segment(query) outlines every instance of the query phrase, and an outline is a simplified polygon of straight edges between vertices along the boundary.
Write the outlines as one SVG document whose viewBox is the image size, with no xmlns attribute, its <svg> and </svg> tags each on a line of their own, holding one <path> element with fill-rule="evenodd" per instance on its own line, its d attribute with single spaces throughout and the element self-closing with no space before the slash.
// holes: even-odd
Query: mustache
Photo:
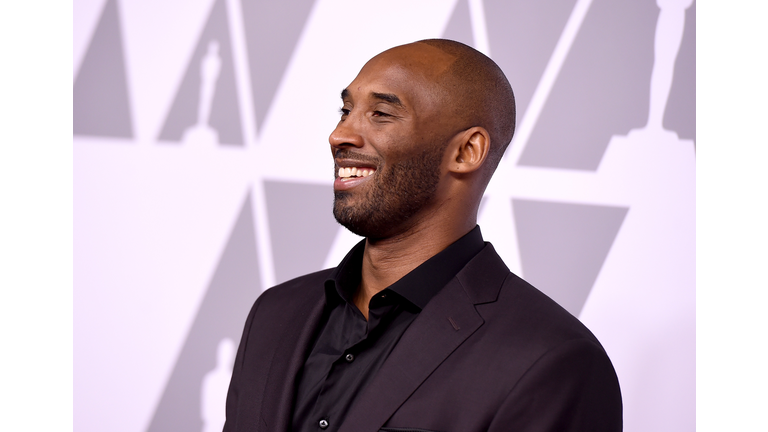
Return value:
<svg viewBox="0 0 768 432">
<path fill-rule="evenodd" d="M 380 158 L 370 155 L 354 152 L 348 149 L 338 149 L 334 154 L 334 160 L 343 160 L 350 159 L 359 162 L 367 163 L 372 164 L 376 166 L 380 166 L 382 162 Z"/>
</svg>

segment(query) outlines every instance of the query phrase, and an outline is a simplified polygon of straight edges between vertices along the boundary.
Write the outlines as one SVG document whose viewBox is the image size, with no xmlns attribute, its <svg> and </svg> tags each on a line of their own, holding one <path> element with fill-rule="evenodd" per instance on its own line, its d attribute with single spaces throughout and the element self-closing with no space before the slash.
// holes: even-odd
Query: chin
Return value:
<svg viewBox="0 0 768 432">
<path fill-rule="evenodd" d="M 336 221 L 354 234 L 364 237 L 369 237 L 371 230 L 364 218 L 357 214 L 357 212 L 351 207 L 341 204 L 335 200 L 333 212 Z"/>
<path fill-rule="evenodd" d="M 364 204 L 353 204 L 349 202 L 350 198 L 348 194 L 344 192 L 336 192 L 334 201 L 333 212 L 336 221 L 351 232 L 357 235 L 368 238 L 381 238 L 387 236 L 387 232 L 392 225 L 391 221 L 383 220 L 383 212 L 377 211 Z"/>
</svg>

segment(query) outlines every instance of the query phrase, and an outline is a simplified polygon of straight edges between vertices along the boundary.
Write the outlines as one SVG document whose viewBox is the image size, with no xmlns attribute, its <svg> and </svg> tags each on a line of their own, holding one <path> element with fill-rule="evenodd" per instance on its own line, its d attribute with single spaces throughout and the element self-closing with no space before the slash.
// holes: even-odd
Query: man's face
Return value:
<svg viewBox="0 0 768 432">
<path fill-rule="evenodd" d="M 334 203 L 334 215 L 338 222 L 357 234 L 374 239 L 390 237 L 405 231 L 429 214 L 443 174 L 442 163 L 449 125 L 440 116 L 440 107 L 443 102 L 441 91 L 436 82 L 437 75 L 450 63 L 450 58 L 438 50 L 428 46 L 411 45 L 386 52 L 372 59 L 342 94 L 342 113 L 341 120 L 329 138 L 335 162 Z"/>
</svg>

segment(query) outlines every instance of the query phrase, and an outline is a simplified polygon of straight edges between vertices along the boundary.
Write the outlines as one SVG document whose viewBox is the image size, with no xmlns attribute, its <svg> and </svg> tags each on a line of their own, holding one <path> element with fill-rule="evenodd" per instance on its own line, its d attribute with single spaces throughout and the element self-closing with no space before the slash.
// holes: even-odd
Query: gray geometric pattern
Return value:
<svg viewBox="0 0 768 432">
<path fill-rule="evenodd" d="M 520 124 L 551 55 L 574 6 L 576 0 L 485 0 L 484 5 L 491 56 L 504 72 L 510 82 L 515 94 L 518 126 Z"/>
<path fill-rule="evenodd" d="M 575 316 L 579 315 L 627 213 L 628 208 L 513 199 L 512 205 L 515 219 L 523 273 L 526 280 L 548 295 Z"/>
<path fill-rule="evenodd" d="M 680 139 L 687 139 L 696 140 L 696 7 L 695 0 L 692 5 L 686 10 L 685 24 L 682 42 L 676 60 L 675 71 L 663 122 L 664 129 L 676 131 Z"/>
<path fill-rule="evenodd" d="M 215 367 L 217 347 L 221 339 L 228 338 L 237 344 L 241 336 L 244 320 L 261 290 L 256 241 L 250 195 L 248 192 L 223 252 L 169 379 L 148 429 L 148 432 L 191 431 L 200 431 L 202 427 L 201 414 L 201 386 L 205 375 Z"/>
<path fill-rule="evenodd" d="M 659 10 L 654 1 L 634 1 L 594 0 L 576 37 L 527 144 L 519 160 L 519 165 L 593 171 L 597 169 L 612 135 L 625 135 L 632 129 L 644 126 L 648 117 L 650 80 L 654 59 L 655 31 Z"/>
<path fill-rule="evenodd" d="M 260 0 L 241 0 L 247 49 L 248 53 L 252 95 L 256 120 L 257 130 L 260 131 L 285 71 L 309 16 L 315 0 L 296 0 L 284 1 Z"/>
<path fill-rule="evenodd" d="M 333 191 L 331 187 L 324 185 L 294 183 L 275 181 L 265 181 L 264 185 L 266 197 L 276 284 L 305 274 L 317 271 L 321 269 L 341 226 L 337 223 L 332 214 Z"/>
<path fill-rule="evenodd" d="M 129 97 L 126 74 L 120 19 L 117 0 L 107 0 L 74 84 L 73 93 L 73 134 L 79 135 L 99 136 L 129 138 L 133 137 Z"/>
<path fill-rule="evenodd" d="M 218 43 L 218 55 L 221 60 L 221 68 L 216 81 L 210 112 L 210 126 L 217 131 L 219 144 L 243 145 L 243 139 L 233 61 L 226 0 L 216 0 L 190 60 L 169 112 L 164 122 L 158 140 L 176 142 L 181 141 L 185 131 L 196 124 L 198 117 L 198 108 L 200 101 L 201 75 L 201 64 L 209 49 L 211 42 Z"/>
<path fill-rule="evenodd" d="M 470 15 L 468 0 L 459 0 L 456 4 L 448 24 L 443 34 L 443 38 L 449 39 L 461 42 L 469 46 L 475 46 Z"/>
</svg>

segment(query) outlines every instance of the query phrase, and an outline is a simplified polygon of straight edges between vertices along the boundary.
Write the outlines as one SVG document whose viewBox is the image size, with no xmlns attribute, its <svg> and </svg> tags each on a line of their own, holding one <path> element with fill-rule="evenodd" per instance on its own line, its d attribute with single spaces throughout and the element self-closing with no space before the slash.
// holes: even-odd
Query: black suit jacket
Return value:
<svg viewBox="0 0 768 432">
<path fill-rule="evenodd" d="M 509 271 L 491 245 L 487 245 L 432 299 L 406 331 L 373 380 L 353 405 L 339 431 L 358 432 L 385 430 L 472 431 L 620 431 L 622 427 L 622 407 L 618 381 L 611 363 L 599 342 L 578 320 L 542 293 Z M 297 376 L 309 352 L 325 303 L 323 285 L 331 270 L 325 270 L 286 282 L 264 292 L 255 303 L 248 317 L 236 358 L 226 406 L 227 420 L 223 431 L 288 431 Z"/>
</svg>

